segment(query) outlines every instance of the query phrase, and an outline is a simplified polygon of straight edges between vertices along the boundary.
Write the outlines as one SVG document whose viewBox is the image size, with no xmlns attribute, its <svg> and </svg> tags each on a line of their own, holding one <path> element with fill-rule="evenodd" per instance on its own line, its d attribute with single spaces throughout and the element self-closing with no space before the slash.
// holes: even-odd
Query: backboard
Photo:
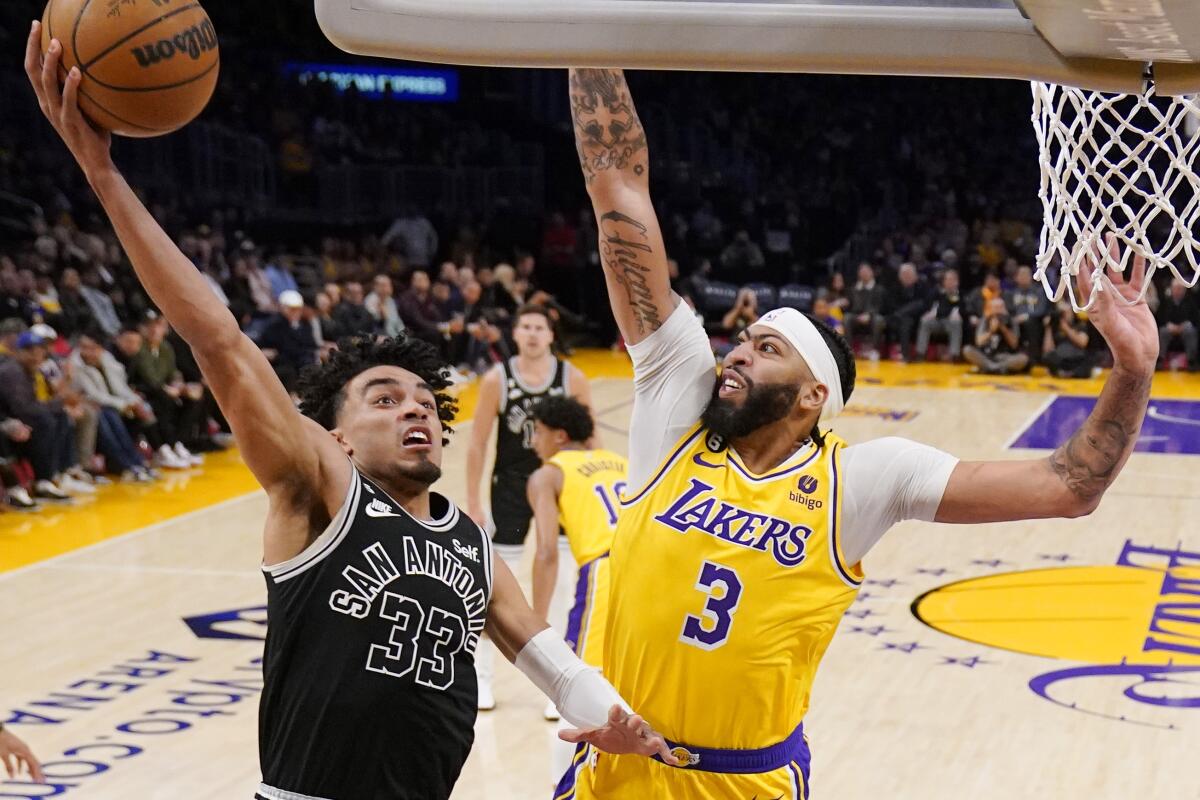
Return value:
<svg viewBox="0 0 1200 800">
<path fill-rule="evenodd" d="M 318 20 L 332 42 L 350 52 L 421 61 L 501 66 L 614 66 L 640 68 L 1019 78 L 1136 94 L 1143 89 L 1146 63 L 1152 63 L 1159 95 L 1200 92 L 1200 3 L 1196 0 L 315 0 Z"/>
</svg>

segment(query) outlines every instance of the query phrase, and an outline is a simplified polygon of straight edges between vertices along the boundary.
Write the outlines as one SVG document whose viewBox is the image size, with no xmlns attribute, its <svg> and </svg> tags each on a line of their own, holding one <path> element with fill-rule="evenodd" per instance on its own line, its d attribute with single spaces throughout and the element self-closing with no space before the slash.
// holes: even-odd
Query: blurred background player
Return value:
<svg viewBox="0 0 1200 800">
<path fill-rule="evenodd" d="M 571 397 L 545 398 L 531 409 L 534 422 L 533 447 L 544 463 L 529 477 L 527 495 L 534 514 L 537 542 L 532 578 L 533 607 L 536 613 L 548 614 L 561 576 L 575 575 L 575 588 L 565 633 L 567 644 L 588 664 L 601 668 L 603 661 L 603 639 L 609 588 L 607 560 L 616 526 L 619 499 L 626 486 L 627 463 L 625 457 L 606 449 L 592 449 L 594 425 L 589 408 Z M 555 737 L 552 747 L 551 770 L 555 782 L 565 773 L 575 747 Z M 560 569 L 559 554 L 565 542 L 577 569 Z"/>
<path fill-rule="evenodd" d="M 526 305 L 516 310 L 512 332 L 518 355 L 495 365 L 480 381 L 478 402 L 467 457 L 467 505 L 469 515 L 491 534 L 495 550 L 514 573 L 520 561 L 533 512 L 526 498 L 526 482 L 541 463 L 532 445 L 534 424 L 529 410 L 544 398 L 571 396 L 590 406 L 590 387 L 582 371 L 553 354 L 554 331 L 549 313 L 542 306 Z M 479 676 L 479 709 L 488 711 L 495 706 L 492 684 L 494 654 L 486 638 L 481 644 L 475 661 Z M 495 456 L 490 483 L 490 515 L 484 513 L 479 491 L 487 446 L 497 416 L 500 420 L 496 437 Z M 552 603 L 550 623 L 563 632 L 571 584 L 562 580 L 557 602 Z M 546 707 L 547 719 L 556 719 L 553 708 Z"/>
</svg>

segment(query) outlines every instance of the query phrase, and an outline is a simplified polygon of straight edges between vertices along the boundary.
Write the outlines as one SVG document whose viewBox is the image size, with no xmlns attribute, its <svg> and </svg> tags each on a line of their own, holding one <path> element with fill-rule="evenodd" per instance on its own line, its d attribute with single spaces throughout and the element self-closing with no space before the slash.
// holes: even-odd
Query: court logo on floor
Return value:
<svg viewBox="0 0 1200 800">
<path fill-rule="evenodd" d="M 248 640 L 265 641 L 267 625 L 267 606 L 261 605 L 221 611 L 187 617 L 183 620 L 197 637 L 203 639 Z"/>
<path fill-rule="evenodd" d="M 1108 566 L 1068 566 L 991 574 L 946 584 L 920 595 L 912 604 L 912 614 L 931 628 L 963 640 L 1011 652 L 1083 663 L 1034 676 L 1027 685 L 1040 697 L 1072 710 L 1156 727 L 1176 728 L 1181 710 L 1200 710 L 1200 552 L 1139 545 L 1127 540 L 1115 564 Z"/>
<path fill-rule="evenodd" d="M 1200 402 L 1189 400 L 1152 400 L 1134 450 L 1141 452 L 1200 455 Z M 1094 407 L 1096 399 L 1091 397 L 1057 396 L 1019 435 L 1010 447 L 1019 448 L 1052 450 L 1064 443 L 1083 423 Z"/>
</svg>

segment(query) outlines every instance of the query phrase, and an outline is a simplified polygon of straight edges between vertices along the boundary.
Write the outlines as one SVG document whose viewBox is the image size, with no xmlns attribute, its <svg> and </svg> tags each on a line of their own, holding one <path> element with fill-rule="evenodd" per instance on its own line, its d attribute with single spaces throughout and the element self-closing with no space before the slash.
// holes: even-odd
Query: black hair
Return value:
<svg viewBox="0 0 1200 800">
<path fill-rule="evenodd" d="M 313 419 L 328 430 L 333 429 L 346 396 L 346 387 L 355 376 L 375 366 L 395 366 L 412 372 L 432 387 L 439 419 L 445 432 L 452 433 L 450 425 L 457 411 L 457 400 L 444 391 L 450 384 L 448 367 L 433 346 L 425 341 L 401 334 L 395 337 L 376 340 L 370 337 L 343 337 L 325 363 L 307 367 L 301 372 L 298 383 L 301 413 Z M 443 445 L 449 444 L 444 436 Z"/>
<path fill-rule="evenodd" d="M 76 339 L 87 337 L 103 347 L 107 347 L 110 342 L 110 338 L 104 330 L 94 323 L 90 323 L 77 333 Z"/>
<path fill-rule="evenodd" d="M 843 402 L 848 402 L 855 386 L 856 376 L 856 368 L 853 351 L 845 338 L 823 322 L 810 315 L 806 315 L 821 335 L 833 356 L 839 373 Z M 809 436 L 818 447 L 825 447 L 824 435 L 820 431 L 817 423 L 815 423 Z"/>
<path fill-rule="evenodd" d="M 582 443 L 590 439 L 594 431 L 594 424 L 589 409 L 576 399 L 564 396 L 545 398 L 534 405 L 530 412 L 533 419 L 551 428 L 565 431 L 570 441 Z"/>
</svg>

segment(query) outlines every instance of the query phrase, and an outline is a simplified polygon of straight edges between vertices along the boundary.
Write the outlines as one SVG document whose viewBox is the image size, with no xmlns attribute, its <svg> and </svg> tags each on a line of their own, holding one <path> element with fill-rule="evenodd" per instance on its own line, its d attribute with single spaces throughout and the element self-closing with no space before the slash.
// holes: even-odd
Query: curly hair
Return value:
<svg viewBox="0 0 1200 800">
<path fill-rule="evenodd" d="M 838 369 L 843 398 L 843 402 L 848 402 L 855 386 L 856 376 L 856 368 L 853 351 L 844 337 L 820 320 L 810 315 L 805 314 L 814 325 L 828 346 L 833 356 Z M 824 435 L 815 423 L 809 436 L 818 447 L 825 447 Z"/>
<path fill-rule="evenodd" d="M 376 341 L 373 337 L 344 337 L 325 363 L 306 367 L 300 374 L 298 385 L 301 413 L 313 419 L 329 431 L 337 426 L 337 419 L 346 397 L 346 387 L 355 376 L 375 366 L 395 366 L 412 372 L 432 387 L 439 419 L 445 432 L 452 433 L 450 425 L 458 411 L 457 400 L 444 391 L 450 384 L 448 367 L 431 344 L 402 334 Z M 443 446 L 449 443 L 443 436 Z"/>
<path fill-rule="evenodd" d="M 594 423 L 587 407 L 574 398 L 564 397 L 547 397 L 533 406 L 530 412 L 533 419 L 541 422 L 550 428 L 564 431 L 572 442 L 586 442 L 594 433 Z"/>
</svg>

